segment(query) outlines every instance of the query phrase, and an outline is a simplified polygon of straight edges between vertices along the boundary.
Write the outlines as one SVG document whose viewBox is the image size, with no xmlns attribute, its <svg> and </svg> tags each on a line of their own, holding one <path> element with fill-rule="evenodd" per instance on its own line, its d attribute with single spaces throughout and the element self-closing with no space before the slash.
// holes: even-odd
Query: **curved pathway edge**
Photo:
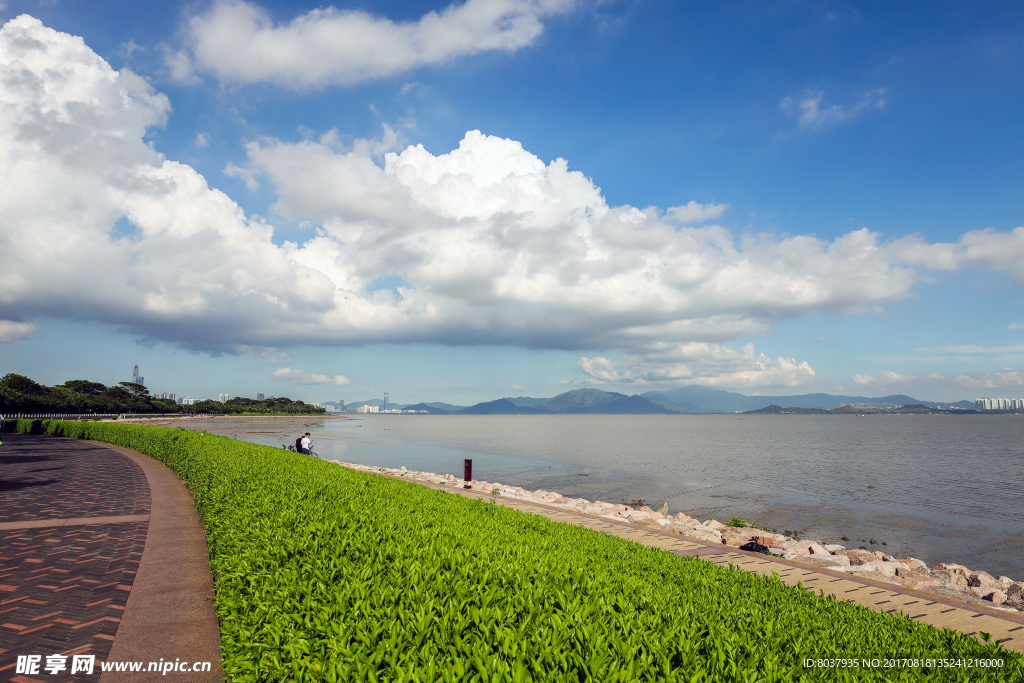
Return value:
<svg viewBox="0 0 1024 683">
<path fill-rule="evenodd" d="M 211 671 L 206 673 L 172 671 L 165 674 L 150 672 L 105 672 L 100 679 L 101 683 L 123 683 L 162 680 L 197 681 L 222 681 L 220 634 L 213 600 L 214 594 L 205 533 L 189 491 L 172 470 L 155 459 L 133 450 L 100 442 L 89 442 L 115 451 L 132 460 L 143 470 L 150 486 L 152 505 L 147 539 L 137 574 L 108 657 L 108 661 L 121 662 L 135 661 L 148 663 L 162 659 L 167 662 L 212 662 Z"/>
</svg>

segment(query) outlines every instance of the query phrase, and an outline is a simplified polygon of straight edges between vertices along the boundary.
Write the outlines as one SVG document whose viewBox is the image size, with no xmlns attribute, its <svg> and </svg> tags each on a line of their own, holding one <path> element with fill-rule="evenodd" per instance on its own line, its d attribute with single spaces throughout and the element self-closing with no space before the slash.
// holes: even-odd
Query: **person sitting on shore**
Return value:
<svg viewBox="0 0 1024 683">
<path fill-rule="evenodd" d="M 311 442 L 310 433 L 306 432 L 304 436 L 301 438 L 300 443 L 301 452 L 304 454 L 309 455 L 311 454 Z"/>
</svg>

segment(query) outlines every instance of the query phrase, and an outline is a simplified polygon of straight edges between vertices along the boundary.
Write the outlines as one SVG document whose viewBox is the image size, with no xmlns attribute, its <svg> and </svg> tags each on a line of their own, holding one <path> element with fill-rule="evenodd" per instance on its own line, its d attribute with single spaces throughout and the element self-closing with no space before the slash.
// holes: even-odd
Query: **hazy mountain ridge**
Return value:
<svg viewBox="0 0 1024 683">
<path fill-rule="evenodd" d="M 505 398 L 481 403 L 459 411 L 460 414 L 672 414 L 689 412 L 679 407 L 640 396 L 629 396 L 619 393 L 586 388 L 569 391 L 549 399 L 527 397 Z"/>
<path fill-rule="evenodd" d="M 606 392 L 598 389 L 586 388 L 566 392 L 543 402 L 538 407 L 553 413 L 584 414 L 637 414 L 682 413 L 687 411 L 676 406 L 637 395 L 629 396 L 615 392 Z"/>
<path fill-rule="evenodd" d="M 518 405 L 507 399 L 503 398 L 488 402 L 483 402 L 459 411 L 458 414 L 544 414 L 552 412 L 546 409 Z"/>
<path fill-rule="evenodd" d="M 408 405 L 392 404 L 393 408 L 424 410 L 432 414 L 676 414 L 697 413 L 704 414 L 755 411 L 774 405 L 786 408 L 817 409 L 836 409 L 843 403 L 862 404 L 873 407 L 890 408 L 903 405 L 918 404 L 931 408 L 946 407 L 973 409 L 973 401 L 941 402 L 924 401 L 905 395 L 893 395 L 878 397 L 835 395 L 820 393 L 790 396 L 752 396 L 695 385 L 690 385 L 671 390 L 653 391 L 633 396 L 591 388 L 575 389 L 550 398 L 521 397 L 506 397 L 465 407 L 441 402 L 423 402 Z M 347 404 L 347 408 L 362 405 L 383 405 L 382 401 L 374 399 Z"/>
<path fill-rule="evenodd" d="M 552 399 L 549 398 L 516 397 L 514 398 L 508 397 L 504 398 L 517 405 L 525 407 L 538 407 L 536 406 Z"/>
<path fill-rule="evenodd" d="M 822 393 L 788 396 L 749 396 L 737 393 L 695 385 L 689 385 L 672 390 L 645 392 L 644 397 L 678 406 L 696 413 L 726 413 L 756 410 L 772 405 L 803 408 L 826 409 L 838 408 L 842 403 L 858 403 L 878 407 L 893 407 L 910 404 L 921 404 L 931 408 L 954 406 L 960 408 L 970 409 L 974 407 L 973 401 L 962 400 L 955 402 L 930 402 L 903 395 L 892 395 L 881 397 L 834 395 Z"/>
<path fill-rule="evenodd" d="M 410 410 L 420 412 L 426 412 L 430 414 L 446 414 L 451 412 L 437 407 L 433 404 L 425 403 L 420 403 L 402 406 L 399 407 L 404 410 Z"/>
<path fill-rule="evenodd" d="M 437 409 L 448 412 L 454 412 L 463 410 L 470 406 L 462 406 L 441 402 L 426 402 L 425 405 Z"/>
</svg>

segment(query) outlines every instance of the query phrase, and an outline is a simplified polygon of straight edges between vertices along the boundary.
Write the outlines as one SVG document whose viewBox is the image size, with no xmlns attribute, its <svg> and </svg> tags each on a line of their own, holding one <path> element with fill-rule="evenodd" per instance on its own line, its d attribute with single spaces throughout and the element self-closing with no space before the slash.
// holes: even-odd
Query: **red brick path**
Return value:
<svg viewBox="0 0 1024 683">
<path fill-rule="evenodd" d="M 0 522 L 10 522 L 48 519 L 150 514 L 150 491 L 145 475 L 134 462 L 106 448 L 86 442 L 42 436 L 30 436 L 5 433 L 0 448 Z"/>
<path fill-rule="evenodd" d="M 0 680 L 18 683 L 99 680 L 98 664 L 109 652 L 146 543 L 151 491 L 140 466 L 115 451 L 84 442 L 47 437 L 4 434 L 0 454 Z M 35 677 L 15 674 L 17 655 L 46 655 L 69 655 L 78 654 L 96 654 L 97 667 L 93 675 L 49 674 L 42 670 Z M 102 524 L 89 524 L 88 518 L 104 517 Z M 110 517 L 130 517 L 131 521 L 114 522 Z M 37 526 L 48 521 L 54 526 Z"/>
</svg>

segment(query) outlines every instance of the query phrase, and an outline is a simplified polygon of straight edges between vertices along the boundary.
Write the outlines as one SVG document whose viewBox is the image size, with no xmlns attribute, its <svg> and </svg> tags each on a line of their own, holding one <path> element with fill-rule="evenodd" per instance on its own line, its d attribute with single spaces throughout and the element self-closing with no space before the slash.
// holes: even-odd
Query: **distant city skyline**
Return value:
<svg viewBox="0 0 1024 683">
<path fill-rule="evenodd" d="M 397 405 L 432 399 L 466 406 L 501 396 L 553 396 L 577 386 L 634 394 L 695 384 L 749 394 L 911 395 L 931 402 L 1016 397 L 1024 392 L 1024 25 L 1019 1 L 845 4 L 822 0 L 790 4 L 471 0 L 373 3 L 249 0 L 150 3 L 0 2 L 0 168 L 0 366 L 49 385 L 83 378 L 112 385 L 125 380 L 125 357 L 138 362 L 150 391 L 197 397 L 274 395 L 316 402 L 384 395 Z"/>
<path fill-rule="evenodd" d="M 1024 409 L 1024 398 L 979 398 L 975 400 L 975 408 L 978 410 L 1017 410 Z"/>
<path fill-rule="evenodd" d="M 389 391 L 383 391 L 381 397 L 373 397 L 349 400 L 349 412 L 388 412 L 391 407 Z M 1015 410 L 1024 408 L 1024 398 L 977 398 L 973 400 L 976 410 Z M 346 412 L 346 399 L 332 399 L 306 400 L 299 397 L 288 397 L 294 400 L 303 400 L 321 407 L 327 407 L 332 412 Z M 436 402 L 437 398 L 425 397 L 396 404 L 400 406 L 413 405 L 424 402 Z M 248 397 L 243 394 L 219 393 L 215 400 L 223 403 L 235 397 Z M 175 400 L 176 393 L 158 392 L 151 392 L 151 397 Z M 133 366 L 132 381 L 139 384 L 143 381 L 138 364 Z M 275 398 L 274 395 L 267 395 L 258 390 L 254 397 L 257 402 Z M 864 403 L 848 403 L 840 401 L 839 407 L 849 406 L 863 408 L 869 405 Z M 199 398 L 193 399 L 186 393 L 186 398 L 178 399 L 179 403 L 193 402 L 205 399 Z M 357 405 L 373 401 L 380 402 L 381 407 Z M 494 397 L 477 401 L 472 404 L 509 397 L 511 396 Z M 928 401 L 928 396 L 913 397 Z M 551 396 L 536 396 L 533 398 L 551 398 Z M 757 393 L 745 395 L 757 396 Z M 956 400 L 969 400 L 961 398 Z"/>
<path fill-rule="evenodd" d="M 348 411 L 358 413 L 387 413 L 392 408 L 389 391 L 383 391 L 383 398 L 375 397 L 351 400 Z M 998 410 L 1017 410 L 1024 409 L 1024 398 L 997 398 L 986 397 L 974 399 L 974 408 L 981 411 Z M 320 407 L 325 407 L 331 412 L 347 412 L 345 399 L 334 400 L 306 401 Z M 139 364 L 134 364 L 132 372 L 132 382 L 144 386 L 144 379 L 140 372 Z M 176 400 L 176 393 L 158 392 L 151 392 L 151 398 Z M 238 395 L 230 393 L 219 393 L 215 400 L 224 403 Z M 203 399 L 198 397 L 194 399 L 187 393 L 185 397 L 177 402 L 188 405 Z M 870 407 L 865 403 L 849 403 L 840 401 L 839 407 L 849 406 L 859 408 Z M 261 401 L 274 398 L 273 394 L 268 396 L 261 392 L 257 392 L 254 400 Z M 414 405 L 429 400 L 422 396 L 419 400 L 407 402 L 398 406 Z M 381 406 L 365 405 L 370 402 L 380 402 Z M 915 397 L 924 400 L 930 400 L 926 397 Z M 491 400 L 506 397 L 493 397 Z M 437 399 L 429 399 L 432 403 Z M 537 398 L 552 398 L 538 396 Z"/>
</svg>

